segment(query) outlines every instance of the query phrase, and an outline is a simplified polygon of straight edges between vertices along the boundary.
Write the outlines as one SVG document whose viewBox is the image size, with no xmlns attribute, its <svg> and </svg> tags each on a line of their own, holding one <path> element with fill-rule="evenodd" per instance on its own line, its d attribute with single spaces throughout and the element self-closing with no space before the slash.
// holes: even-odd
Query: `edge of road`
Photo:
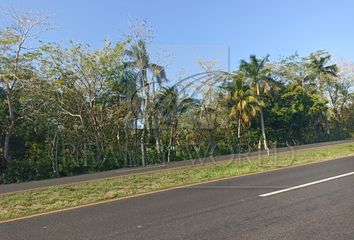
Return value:
<svg viewBox="0 0 354 240">
<path fill-rule="evenodd" d="M 192 166 L 210 164 L 210 163 L 228 161 L 237 159 L 238 160 L 242 160 L 249 157 L 266 155 L 266 151 L 256 151 L 254 152 L 240 153 L 209 157 L 198 159 L 194 159 L 153 165 L 142 167 L 125 168 L 95 173 L 64 177 L 25 182 L 0 185 L 0 196 L 20 192 L 29 191 L 51 187 L 60 186 L 65 186 L 93 181 L 103 179 L 110 179 L 123 176 L 134 175 L 139 175 L 147 173 L 151 173 L 162 170 L 168 170 L 179 169 Z M 271 155 L 279 153 L 284 153 L 294 151 L 299 151 L 314 148 L 318 148 L 347 143 L 354 142 L 354 139 L 349 139 L 347 140 L 333 141 L 310 144 L 291 146 L 271 149 Z"/>
<path fill-rule="evenodd" d="M 326 159 L 321 161 L 315 162 L 305 163 L 284 167 L 257 172 L 249 173 L 235 176 L 231 176 L 223 178 L 215 179 L 197 183 L 182 185 L 164 189 L 138 194 L 124 197 L 95 202 L 78 206 L 61 209 L 40 213 L 11 219 L 0 221 L 0 224 L 13 222 L 23 220 L 29 219 L 42 216 L 58 213 L 84 208 L 92 206 L 114 202 L 139 197 L 146 196 L 158 193 L 165 192 L 173 190 L 185 188 L 206 184 L 221 181 L 255 175 L 269 173 L 289 169 L 319 164 L 333 161 L 337 161 L 349 158 L 354 156 L 353 154 L 349 156 L 334 158 Z"/>
</svg>

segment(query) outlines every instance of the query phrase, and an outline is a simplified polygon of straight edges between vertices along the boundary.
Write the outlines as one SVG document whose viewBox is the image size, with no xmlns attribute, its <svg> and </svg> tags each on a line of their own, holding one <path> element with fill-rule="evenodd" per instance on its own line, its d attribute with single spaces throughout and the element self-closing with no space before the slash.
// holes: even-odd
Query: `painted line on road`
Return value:
<svg viewBox="0 0 354 240">
<path fill-rule="evenodd" d="M 244 190 L 251 189 L 283 189 L 287 187 L 288 186 L 259 186 L 256 185 L 252 186 L 198 186 L 188 187 L 188 189 L 223 189 L 242 189 L 240 190 L 246 189 Z"/>
<path fill-rule="evenodd" d="M 351 172 L 344 174 L 328 178 L 312 182 L 296 186 L 280 190 L 272 192 L 259 195 L 261 197 L 266 197 L 282 193 L 298 189 L 307 187 L 313 185 L 318 184 L 329 181 L 345 177 L 352 175 L 354 175 L 354 172 Z"/>
<path fill-rule="evenodd" d="M 72 207 L 64 208 L 35 214 L 4 220 L 0 220 L 0 224 L 14 222 L 48 215 L 52 214 L 65 212 L 83 208 L 120 201 L 129 199 L 134 198 L 141 197 L 164 192 L 180 189 L 187 189 L 196 186 L 222 181 L 250 176 L 269 173 L 276 172 L 284 170 L 291 169 L 319 164 L 333 161 L 337 161 L 345 159 L 349 157 L 353 157 L 354 155 L 352 154 L 346 156 L 342 156 L 339 158 L 331 158 L 327 159 L 317 162 L 311 162 L 288 166 L 275 169 L 266 170 L 259 172 L 254 172 L 233 176 L 226 177 L 224 178 L 214 179 L 202 182 L 189 184 L 185 185 L 181 185 L 169 188 L 157 190 L 155 191 L 142 193 L 119 198 L 110 199 Z"/>
</svg>

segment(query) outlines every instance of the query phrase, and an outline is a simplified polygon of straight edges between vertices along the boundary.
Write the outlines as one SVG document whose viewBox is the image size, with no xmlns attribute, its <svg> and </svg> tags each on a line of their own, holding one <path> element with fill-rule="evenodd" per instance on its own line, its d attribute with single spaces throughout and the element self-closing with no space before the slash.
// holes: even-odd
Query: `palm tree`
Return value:
<svg viewBox="0 0 354 240">
<path fill-rule="evenodd" d="M 329 77 L 337 77 L 338 68 L 336 64 L 328 65 L 329 60 L 330 61 L 331 57 L 329 54 L 323 51 L 318 51 L 313 53 L 312 53 L 307 57 L 305 65 L 309 72 L 305 78 L 307 80 L 313 80 L 312 84 L 316 86 L 320 86 L 320 90 L 324 89 L 323 88 L 324 80 Z"/>
<path fill-rule="evenodd" d="M 231 105 L 230 116 L 238 118 L 238 139 L 242 138 L 241 137 L 241 125 L 245 126 L 243 127 L 249 126 L 252 117 L 255 117 L 260 110 L 263 105 L 262 101 L 258 101 L 253 92 L 244 82 L 244 78 L 239 75 L 233 76 L 233 81 L 227 89 L 228 91 L 228 100 Z"/>
<path fill-rule="evenodd" d="M 156 107 L 160 109 L 163 116 L 170 129 L 168 147 L 167 162 L 171 162 L 171 154 L 173 146 L 174 137 L 177 130 L 178 122 L 180 116 L 189 110 L 193 107 L 197 105 L 197 101 L 195 99 L 187 97 L 181 97 L 176 86 L 170 87 L 161 89 L 163 90 L 158 95 L 156 103 Z"/>
<path fill-rule="evenodd" d="M 329 60 L 330 62 L 331 56 L 327 52 L 323 51 L 318 51 L 310 54 L 305 60 L 305 67 L 307 68 L 308 72 L 307 76 L 304 78 L 312 84 L 313 88 L 313 92 L 323 96 L 324 91 L 324 87 L 326 84 L 331 84 L 335 83 L 338 71 L 338 68 L 336 64 L 328 65 Z M 329 135 L 330 130 L 325 111 L 319 114 L 319 120 L 320 122 L 324 121 L 327 130 L 326 131 Z M 318 125 L 315 120 L 315 136 L 317 136 L 318 129 Z"/>
<path fill-rule="evenodd" d="M 126 64 L 138 72 L 138 76 L 140 88 L 143 92 L 144 98 L 141 111 L 142 117 L 141 116 L 143 126 L 142 133 L 140 140 L 142 156 L 142 165 L 146 165 L 145 156 L 145 145 L 146 125 L 147 121 L 149 124 L 150 136 L 150 140 L 154 139 L 153 123 L 152 121 L 154 117 L 155 128 L 156 132 L 156 148 L 158 153 L 161 158 L 162 155 L 160 133 L 156 109 L 151 109 L 151 97 L 154 98 L 156 89 L 155 88 L 155 80 L 159 86 L 162 82 L 162 81 L 167 79 L 165 72 L 163 67 L 156 64 L 150 62 L 149 56 L 147 51 L 145 42 L 142 40 L 138 40 L 136 44 L 132 45 L 130 49 L 126 51 L 126 55 L 132 60 Z M 151 82 L 148 76 L 149 72 L 151 75 Z"/>
<path fill-rule="evenodd" d="M 270 69 L 265 66 L 268 61 L 268 55 L 262 59 L 258 59 L 255 55 L 251 55 L 249 61 L 241 60 L 240 67 L 240 71 L 245 77 L 252 90 L 261 102 L 263 95 L 269 93 L 271 89 L 272 80 L 270 77 Z M 268 155 L 269 155 L 269 149 L 267 145 L 266 133 L 265 132 L 264 119 L 262 106 L 259 111 L 260 115 L 261 127 L 262 137 L 263 143 Z"/>
</svg>

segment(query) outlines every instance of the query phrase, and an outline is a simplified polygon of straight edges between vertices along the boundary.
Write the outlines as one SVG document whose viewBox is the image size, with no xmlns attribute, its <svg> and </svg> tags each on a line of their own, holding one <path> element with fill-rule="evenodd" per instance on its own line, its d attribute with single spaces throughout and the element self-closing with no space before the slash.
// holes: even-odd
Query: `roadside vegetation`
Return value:
<svg viewBox="0 0 354 240">
<path fill-rule="evenodd" d="M 346 61 L 333 61 L 330 54 L 324 50 L 316 51 L 306 56 L 295 54 L 271 61 L 268 56 L 259 57 L 252 55 L 244 60 L 230 72 L 221 71 L 206 61 L 200 63 L 201 69 L 199 73 L 181 78 L 170 77 L 163 64 L 152 60 L 150 52 L 151 37 L 145 23 L 133 29 L 131 34 L 119 42 L 103 41 L 102 49 L 94 49 L 84 43 L 52 43 L 38 42 L 42 33 L 51 28 L 46 17 L 35 13 L 9 12 L 13 23 L 0 29 L 0 183 L 11 183 L 88 173 L 124 167 L 138 166 L 260 149 L 268 150 L 277 146 L 311 143 L 349 138 L 353 136 L 354 119 L 353 88 L 354 64 Z M 178 170 L 179 178 L 173 171 L 145 176 L 157 185 L 141 186 L 142 176 L 91 183 L 85 188 L 80 185 L 70 188 L 56 188 L 14 195 L 14 201 L 5 202 L 13 195 L 2 198 L 2 219 L 116 197 L 193 182 L 209 179 L 200 172 L 191 178 L 187 177 L 194 171 L 211 168 L 210 177 L 220 166 L 212 166 Z M 239 166 L 228 165 L 231 174 L 247 172 L 250 167 L 253 172 L 260 166 Z M 36 200 L 54 192 L 45 202 Z M 230 174 L 225 169 L 218 177 Z M 109 184 L 123 189 L 107 188 Z M 96 188 L 93 184 L 103 184 L 102 188 Z M 16 209 L 6 213 L 16 203 Z M 135 187 L 131 185 L 135 180 L 139 182 Z M 69 198 L 52 202 L 64 196 Z M 264 169 L 276 166 L 263 165 Z M 181 181 L 186 173 L 186 182 Z M 34 204 L 31 211 L 27 206 Z"/>
<path fill-rule="evenodd" d="M 337 145 L 277 154 L 273 156 L 259 156 L 225 161 L 201 165 L 197 165 L 174 169 L 159 170 L 154 172 L 132 175 L 73 184 L 0 195 L 0 221 L 42 213 L 71 207 L 75 207 L 112 199 L 116 199 L 192 184 L 201 183 L 207 181 L 253 173 L 276 169 L 303 164 L 328 160 L 348 156 L 354 156 L 354 142 Z"/>
</svg>

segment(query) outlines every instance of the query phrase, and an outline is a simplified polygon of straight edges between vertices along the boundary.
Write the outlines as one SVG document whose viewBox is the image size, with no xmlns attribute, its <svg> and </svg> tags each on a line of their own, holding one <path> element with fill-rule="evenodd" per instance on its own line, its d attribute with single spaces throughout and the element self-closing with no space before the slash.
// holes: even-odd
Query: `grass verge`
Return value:
<svg viewBox="0 0 354 240">
<path fill-rule="evenodd" d="M 175 169 L 168 169 L 144 174 L 124 176 L 115 178 L 95 180 L 93 181 L 68 185 L 6 194 L 0 196 L 0 221 L 68 208 L 80 206 L 111 199 L 117 199 L 144 193 L 172 188 L 185 185 L 200 183 L 207 181 L 253 173 L 266 171 L 291 166 L 339 158 L 349 156 L 354 156 L 354 143 L 345 143 L 336 145 L 303 150 L 294 152 L 280 153 L 276 156 L 271 156 L 253 157 L 221 162 Z"/>
</svg>

